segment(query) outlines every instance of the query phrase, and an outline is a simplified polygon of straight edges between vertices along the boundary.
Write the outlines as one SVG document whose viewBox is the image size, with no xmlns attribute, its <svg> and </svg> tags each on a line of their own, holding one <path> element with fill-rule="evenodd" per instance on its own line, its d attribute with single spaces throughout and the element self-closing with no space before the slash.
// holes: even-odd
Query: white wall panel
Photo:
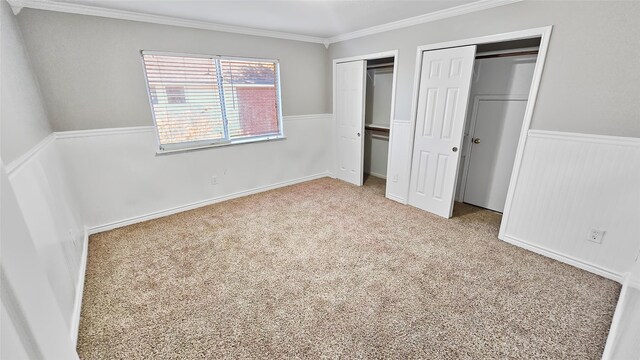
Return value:
<svg viewBox="0 0 640 360">
<path fill-rule="evenodd" d="M 32 230 L 24 212 L 24 206 L 20 202 L 13 190 L 14 180 L 10 181 L 5 171 L 4 165 L 0 162 L 1 217 L 0 238 L 0 246 L 2 253 L 0 294 L 3 313 L 0 318 L 2 330 L 2 359 L 22 359 L 25 352 L 30 359 L 77 359 L 73 343 L 69 337 L 68 326 L 68 316 L 61 311 L 59 290 L 53 286 L 47 267 L 43 265 L 42 256 L 49 257 L 55 255 L 56 249 L 48 249 L 44 252 L 36 246 L 39 241 L 31 236 Z M 23 347 L 16 344 L 11 334 L 14 329 Z M 53 248 L 60 247 L 56 243 Z"/>
<path fill-rule="evenodd" d="M 144 127 L 55 133 L 7 166 L 10 181 L 40 264 L 46 277 L 66 328 L 65 332 L 74 340 L 77 332 L 86 253 L 85 226 L 103 229 L 127 224 L 246 194 L 327 175 L 332 158 L 327 145 L 331 143 L 332 120 L 330 114 L 285 117 L 284 131 L 287 138 L 282 140 L 230 146 L 156 156 L 157 142 L 153 127 Z M 217 176 L 216 185 L 212 185 L 212 176 Z"/>
<path fill-rule="evenodd" d="M 2 331 L 0 333 L 0 358 L 5 359 L 29 359 L 29 351 L 20 338 L 18 326 L 12 321 L 10 313 L 5 308 L 4 303 L 0 303 L 0 319 Z"/>
<path fill-rule="evenodd" d="M 235 145 L 156 156 L 157 142 L 153 127 L 123 129 L 116 131 L 82 131 L 57 133 L 57 143 L 65 160 L 73 186 L 80 194 L 80 207 L 88 228 L 100 227 L 104 229 L 171 213 L 240 195 L 310 178 L 328 175 L 331 162 L 327 144 L 331 143 L 331 114 L 284 117 L 284 128 L 286 139 L 282 140 Z M 211 183 L 215 175 L 217 184 Z"/>
<path fill-rule="evenodd" d="M 529 245 L 570 261 L 606 276 L 619 279 L 622 274 L 630 270 L 638 253 L 640 228 L 640 185 L 640 139 L 530 130 L 510 210 L 503 221 L 502 238 L 520 245 Z M 606 231 L 601 244 L 586 240 L 591 227 Z"/>
<path fill-rule="evenodd" d="M 84 241 L 84 222 L 79 209 L 78 204 L 65 173 L 64 167 L 57 150 L 55 141 L 45 140 L 26 158 L 19 158 L 20 164 L 11 163 L 9 178 L 36 250 L 45 270 L 69 332 L 74 326 L 74 312 L 78 278 L 80 274 Z"/>
</svg>

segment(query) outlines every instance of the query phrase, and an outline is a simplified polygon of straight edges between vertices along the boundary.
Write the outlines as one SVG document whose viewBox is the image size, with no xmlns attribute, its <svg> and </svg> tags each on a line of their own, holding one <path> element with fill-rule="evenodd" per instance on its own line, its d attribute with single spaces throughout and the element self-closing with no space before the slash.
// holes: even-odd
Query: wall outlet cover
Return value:
<svg viewBox="0 0 640 360">
<path fill-rule="evenodd" d="M 588 240 L 597 243 L 601 244 L 605 233 L 605 231 L 603 230 L 592 228 L 594 229 L 591 229 L 587 237 Z"/>
</svg>

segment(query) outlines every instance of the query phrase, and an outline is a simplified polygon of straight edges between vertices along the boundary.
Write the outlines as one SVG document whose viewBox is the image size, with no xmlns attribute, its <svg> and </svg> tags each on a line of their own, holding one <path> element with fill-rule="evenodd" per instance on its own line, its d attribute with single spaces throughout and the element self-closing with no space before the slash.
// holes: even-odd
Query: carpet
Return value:
<svg viewBox="0 0 640 360">
<path fill-rule="evenodd" d="M 81 359 L 321 358 L 540 359 L 600 359 L 620 289 L 618 283 L 497 240 L 500 214 L 463 204 L 456 204 L 453 218 L 448 220 L 384 198 L 384 180 L 370 177 L 362 188 L 325 178 L 224 202 L 90 236 L 88 260 L 78 344 Z"/>
</svg>

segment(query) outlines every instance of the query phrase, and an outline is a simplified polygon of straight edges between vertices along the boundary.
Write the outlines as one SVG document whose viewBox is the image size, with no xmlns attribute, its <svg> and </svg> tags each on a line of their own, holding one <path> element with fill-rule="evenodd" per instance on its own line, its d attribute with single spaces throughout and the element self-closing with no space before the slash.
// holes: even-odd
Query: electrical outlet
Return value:
<svg viewBox="0 0 640 360">
<path fill-rule="evenodd" d="M 394 174 L 393 177 L 393 182 L 398 182 L 399 178 L 399 174 Z"/>
<path fill-rule="evenodd" d="M 211 179 L 211 185 L 217 185 L 218 182 L 217 177 L 218 176 L 212 176 Z"/>
<path fill-rule="evenodd" d="M 587 239 L 590 241 L 595 242 L 601 244 L 602 242 L 605 231 L 603 230 L 595 229 L 591 229 L 588 235 Z"/>
</svg>

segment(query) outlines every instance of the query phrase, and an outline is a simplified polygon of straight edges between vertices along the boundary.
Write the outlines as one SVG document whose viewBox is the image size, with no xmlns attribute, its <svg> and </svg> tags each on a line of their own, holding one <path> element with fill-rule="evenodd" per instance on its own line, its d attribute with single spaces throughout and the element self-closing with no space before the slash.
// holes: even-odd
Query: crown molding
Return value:
<svg viewBox="0 0 640 360">
<path fill-rule="evenodd" d="M 327 48 L 334 43 L 407 27 L 457 16 L 523 1 L 524 0 L 479 0 L 471 3 L 450 8 L 389 23 L 371 27 L 327 38 L 318 37 L 246 27 L 218 24 L 204 21 L 192 20 L 174 17 L 147 14 L 136 12 L 103 8 L 78 4 L 48 0 L 7 0 L 16 16 L 22 8 L 28 8 L 101 17 L 183 27 L 216 31 L 299 41 L 323 44 Z"/>
<path fill-rule="evenodd" d="M 23 8 L 27 8 L 60 12 L 101 17 L 150 23 L 207 30 L 275 38 L 298 41 L 325 44 L 326 39 L 318 37 L 266 30 L 247 27 L 218 24 L 209 22 L 165 16 L 147 14 L 136 12 L 103 8 L 99 7 L 70 3 L 47 0 L 7 0 L 16 15 Z"/>
<path fill-rule="evenodd" d="M 18 15 L 22 9 L 22 6 L 16 5 L 14 5 L 11 1 L 7 0 L 14 15 Z"/>
<path fill-rule="evenodd" d="M 380 33 L 426 23 L 466 14 L 479 11 L 523 1 L 524 0 L 480 0 L 471 3 L 417 16 L 364 29 L 331 37 L 325 40 L 330 44 Z"/>
</svg>

